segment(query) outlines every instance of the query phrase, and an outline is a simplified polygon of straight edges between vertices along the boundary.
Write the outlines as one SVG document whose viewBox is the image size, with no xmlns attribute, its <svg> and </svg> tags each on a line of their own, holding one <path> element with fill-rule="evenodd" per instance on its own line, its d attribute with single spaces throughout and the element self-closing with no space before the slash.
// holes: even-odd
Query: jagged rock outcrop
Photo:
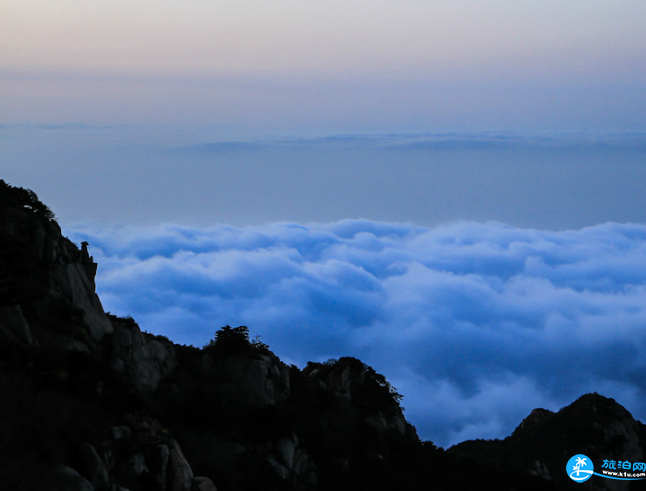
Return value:
<svg viewBox="0 0 646 491">
<path fill-rule="evenodd" d="M 81 251 L 70 241 L 62 236 L 58 224 L 39 211 L 37 197 L 32 192 L 28 201 L 0 199 L 4 205 L 0 209 L 0 321 L 0 342 L 34 346 L 44 342 L 55 342 L 67 349 L 96 354 L 104 337 L 114 331 L 95 292 L 94 276 L 96 266 L 85 247 Z M 3 181 L 0 185 L 0 193 L 18 189 L 8 187 Z"/>
<path fill-rule="evenodd" d="M 296 433 L 288 436 L 271 443 L 271 447 L 267 459 L 277 473 L 283 480 L 288 481 L 292 480 L 298 483 L 302 483 L 302 487 L 315 488 L 318 482 L 317 470 L 308 452 L 302 445 Z"/>
<path fill-rule="evenodd" d="M 133 320 L 107 316 L 95 291 L 96 264 L 90 256 L 87 242 L 78 248 L 63 235 L 50 210 L 30 191 L 12 187 L 0 180 L 0 489 L 24 490 L 107 491 L 146 489 L 164 491 L 215 490 L 212 480 L 195 477 L 176 440 L 165 435 L 152 436 L 151 429 L 159 427 L 143 421 L 102 431 L 109 436 L 97 438 L 96 434 L 116 417 L 126 418 L 122 401 L 131 397 L 151 397 L 159 387 L 161 381 L 175 369 L 176 361 L 173 345 L 144 335 Z M 113 407 L 113 414 L 105 413 L 104 405 Z"/>
<path fill-rule="evenodd" d="M 142 396 L 152 396 L 158 389 L 162 380 L 170 375 L 175 369 L 177 365 L 176 352 L 173 344 L 169 342 L 163 342 L 143 334 L 132 318 L 119 318 L 112 315 L 111 319 L 114 329 L 111 345 L 110 365 L 114 373 L 127 385 L 131 387 L 138 394 Z"/>
<path fill-rule="evenodd" d="M 365 413 L 364 423 L 374 429 L 381 432 L 394 432 L 417 440 L 416 430 L 405 419 L 398 402 L 401 398 L 382 375 L 378 374 L 370 367 L 354 358 L 347 357 L 341 359 L 334 363 L 320 364 L 310 363 L 305 370 L 309 380 L 323 389 L 332 392 L 342 404 L 362 406 Z"/>
<path fill-rule="evenodd" d="M 267 489 L 313 490 L 331 486 L 330 478 L 320 476 L 342 462 L 343 476 L 335 478 L 338 490 L 366 479 L 367 466 L 380 465 L 395 443 L 419 444 L 413 428 L 404 420 L 396 394 L 381 375 L 357 360 L 350 358 L 324 364 L 313 364 L 305 371 L 285 365 L 262 343 L 249 341 L 247 328 L 223 328 L 205 349 L 179 346 L 162 337 L 143 333 L 132 318 L 106 315 L 95 292 L 96 266 L 85 242 L 79 248 L 63 236 L 52 215 L 33 193 L 1 183 L 0 190 L 0 349 L 6 356 L 0 359 L 0 387 L 7 394 L 19 389 L 23 395 L 0 403 L 0 459 L 23 445 L 21 431 L 29 427 L 40 433 L 55 429 L 51 437 L 33 439 L 34 452 L 19 460 L 15 469 L 0 463 L 0 482 L 16 489 L 40 489 L 47 482 L 61 482 L 62 489 L 108 491 L 126 490 L 213 491 L 213 478 L 232 489 L 256 488 L 258 481 Z M 370 454 L 363 456 L 361 434 L 373 439 Z M 196 477 L 192 463 L 209 477 Z"/>
<path fill-rule="evenodd" d="M 92 486 L 95 491 L 116 491 L 120 489 L 144 489 L 150 491 L 193 491 L 197 489 L 204 491 L 215 491 L 215 486 L 209 478 L 195 476 L 177 441 L 169 436 L 154 420 L 141 419 L 131 426 L 119 426 L 108 429 L 94 445 L 87 442 L 82 443 L 78 452 L 78 471 Z"/>
<path fill-rule="evenodd" d="M 560 488 L 574 484 L 565 473 L 565 464 L 573 455 L 582 454 L 588 456 L 599 465 L 604 459 L 637 462 L 644 462 L 646 455 L 646 426 L 635 420 L 628 411 L 612 399 L 594 393 L 585 395 L 556 413 L 543 409 L 536 409 L 518 426 L 511 436 L 503 440 L 487 441 L 467 441 L 449 449 L 450 454 L 460 459 L 471 460 L 480 464 L 517 472 L 526 472 L 550 481 Z M 591 490 L 620 490 L 629 489 L 630 483 L 597 477 L 585 483 Z"/>
<path fill-rule="evenodd" d="M 542 408 L 536 408 L 525 418 L 513 432 L 512 436 L 516 436 L 520 435 L 526 431 L 528 431 L 535 427 L 539 424 L 551 418 L 554 414 L 553 412 Z"/>
<path fill-rule="evenodd" d="M 219 397 L 233 404 L 262 408 L 270 406 L 275 406 L 284 402 L 289 398 L 290 390 L 289 368 L 279 361 L 277 357 L 255 352 L 252 356 L 246 355 L 211 356 L 207 355 L 202 358 L 202 374 L 207 379 L 218 378 L 219 392 Z"/>
</svg>

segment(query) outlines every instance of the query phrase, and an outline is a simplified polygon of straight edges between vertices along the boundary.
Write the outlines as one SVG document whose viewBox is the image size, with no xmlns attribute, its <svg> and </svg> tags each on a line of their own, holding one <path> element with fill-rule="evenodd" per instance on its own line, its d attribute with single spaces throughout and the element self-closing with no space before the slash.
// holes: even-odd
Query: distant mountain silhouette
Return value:
<svg viewBox="0 0 646 491">
<path fill-rule="evenodd" d="M 468 460 L 503 471 L 525 471 L 555 483 L 561 490 L 573 484 L 564 470 L 566 462 L 574 455 L 583 454 L 602 464 L 604 460 L 625 461 L 643 463 L 646 459 L 646 426 L 635 420 L 628 411 L 612 399 L 594 393 L 585 395 L 556 413 L 542 409 L 535 409 L 516 429 L 509 437 L 501 441 L 470 441 L 459 444 L 449 449 L 449 454 L 463 461 Z M 646 486 L 646 481 L 628 483 L 595 477 L 595 489 L 628 489 Z"/>
<path fill-rule="evenodd" d="M 572 486 L 565 472 L 565 462 L 576 453 L 644 461 L 645 427 L 618 404 L 597 394 L 587 395 L 557 413 L 537 409 L 504 441 L 468 441 L 445 451 L 419 439 L 413 426 L 406 421 L 399 403 L 401 397 L 383 376 L 356 358 L 347 357 L 322 363 L 310 363 L 303 369 L 284 364 L 262 341 L 251 340 L 246 326 L 220 328 L 207 346 L 200 348 L 175 344 L 166 338 L 142 332 L 134 319 L 105 313 L 95 291 L 96 266 L 85 243 L 80 248 L 62 236 L 52 212 L 31 192 L 0 182 L 0 490 L 139 491 L 290 490 L 377 490 L 564 489 Z M 614 489 L 607 480 L 597 479 L 593 489 Z"/>
</svg>

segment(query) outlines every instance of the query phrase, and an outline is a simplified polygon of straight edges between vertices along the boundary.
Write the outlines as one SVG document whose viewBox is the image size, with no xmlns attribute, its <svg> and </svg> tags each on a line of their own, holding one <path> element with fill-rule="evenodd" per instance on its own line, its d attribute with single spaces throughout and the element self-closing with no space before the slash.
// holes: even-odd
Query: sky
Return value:
<svg viewBox="0 0 646 491">
<path fill-rule="evenodd" d="M 209 342 L 218 326 L 245 324 L 289 364 L 353 355 L 374 366 L 404 395 L 403 406 L 422 437 L 445 447 L 468 438 L 506 437 L 535 406 L 556 410 L 593 389 L 615 399 L 645 421 L 643 372 L 646 205 L 646 3 L 638 0 L 513 1 L 509 0 L 365 0 L 339 1 L 73 0 L 0 0 L 0 179 L 31 189 L 54 211 L 65 234 L 78 243 L 86 239 L 98 264 L 97 290 L 107 311 L 134 317 L 142 328 L 197 347 Z"/>
<path fill-rule="evenodd" d="M 320 1 L 200 0 L 94 0 L 26 1 L 0 0 L 0 102 L 2 123 L 34 123 L 210 125 L 225 128 L 292 131 L 499 130 L 643 129 L 644 87 L 646 80 L 646 35 L 643 28 L 646 5 L 638 0 L 549 0 L 522 2 L 511 0 L 343 0 Z"/>
</svg>

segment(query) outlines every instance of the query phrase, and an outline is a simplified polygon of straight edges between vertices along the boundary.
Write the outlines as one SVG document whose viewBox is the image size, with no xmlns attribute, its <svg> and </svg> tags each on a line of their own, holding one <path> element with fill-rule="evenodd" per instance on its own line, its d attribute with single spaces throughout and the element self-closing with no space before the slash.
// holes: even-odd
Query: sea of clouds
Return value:
<svg viewBox="0 0 646 491">
<path fill-rule="evenodd" d="M 405 416 L 416 425 L 419 435 L 445 447 L 468 438 L 505 438 L 535 406 L 556 410 L 592 390 L 616 399 L 640 419 L 646 418 L 645 358 L 646 330 L 646 225 L 609 223 L 580 229 L 555 232 L 518 228 L 498 223 L 461 222 L 432 228 L 364 220 L 345 220 L 326 224 L 281 223 L 247 227 L 217 226 L 201 228 L 170 225 L 109 227 L 75 226 L 65 232 L 76 243 L 86 240 L 98 265 L 97 290 L 106 310 L 118 315 L 131 315 L 144 330 L 169 337 L 176 342 L 203 346 L 221 325 L 245 325 L 286 362 L 298 365 L 345 356 L 356 356 L 384 374 L 404 397 Z"/>
</svg>

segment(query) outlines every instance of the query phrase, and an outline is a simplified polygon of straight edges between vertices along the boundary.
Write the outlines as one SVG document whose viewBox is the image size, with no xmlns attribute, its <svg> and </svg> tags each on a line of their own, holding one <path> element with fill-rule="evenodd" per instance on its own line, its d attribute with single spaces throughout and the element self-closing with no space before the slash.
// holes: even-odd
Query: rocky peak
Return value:
<svg viewBox="0 0 646 491">
<path fill-rule="evenodd" d="M 12 187 L 0 180 L 0 314 L 0 342 L 17 343 L 28 346 L 38 345 L 46 339 L 53 338 L 66 349 L 96 353 L 104 336 L 113 332 L 112 326 L 104 312 L 95 290 L 94 279 L 97 267 L 88 253 L 87 244 L 80 250 L 63 235 L 50 210 L 41 203 L 33 192 Z"/>
<path fill-rule="evenodd" d="M 246 326 L 232 327 L 227 325 L 218 330 L 214 338 L 205 348 L 200 364 L 201 377 L 216 383 L 220 399 L 227 400 L 229 404 L 257 408 L 274 407 L 286 401 L 290 395 L 290 369 L 258 339 L 251 341 L 249 337 L 249 331 Z"/>
<path fill-rule="evenodd" d="M 553 412 L 546 409 L 540 408 L 536 408 L 526 417 L 514 431 L 511 436 L 517 436 L 533 428 L 537 425 L 545 421 L 553 416 L 555 414 Z"/>
<path fill-rule="evenodd" d="M 333 392 L 340 401 L 349 403 L 361 401 L 365 403 L 374 402 L 380 399 L 389 403 L 397 402 L 400 398 L 393 387 L 388 383 L 384 376 L 377 373 L 373 369 L 356 358 L 350 357 L 344 357 L 337 360 L 333 359 L 323 363 L 309 362 L 304 372 L 310 380 L 317 383 L 322 387 Z"/>
<path fill-rule="evenodd" d="M 367 425 L 379 431 L 391 431 L 417 439 L 416 431 L 405 419 L 399 403 L 401 397 L 385 378 L 369 366 L 354 357 L 344 357 L 337 360 L 330 360 L 325 363 L 309 363 L 304 371 L 310 382 L 315 384 L 322 389 L 333 394 L 340 403 L 359 409 L 365 416 L 364 420 Z"/>
<path fill-rule="evenodd" d="M 80 248 L 64 237 L 51 212 L 32 191 L 16 188 L 0 182 L 0 488 L 19 490 L 112 491 L 137 490 L 166 491 L 215 491 L 210 479 L 195 477 L 177 441 L 149 413 L 153 406 L 153 397 L 166 377 L 175 370 L 177 362 L 173 343 L 141 332 L 133 319 L 107 316 L 95 291 L 96 264 L 89 253 L 89 243 L 83 242 Z"/>
<path fill-rule="evenodd" d="M 110 366 L 114 374 L 136 394 L 145 397 L 151 397 L 160 388 L 160 383 L 174 371 L 177 365 L 177 358 L 174 344 L 170 341 L 143 333 L 133 319 L 129 317 L 122 318 L 111 315 L 109 317 L 114 329 L 111 346 L 110 361 Z"/>
<path fill-rule="evenodd" d="M 600 463 L 605 459 L 628 460 L 635 462 L 644 462 L 646 445 L 646 427 L 613 399 L 593 393 L 584 395 L 571 404 L 554 413 L 543 409 L 535 409 L 518 427 L 511 436 L 501 441 L 470 441 L 459 444 L 449 450 L 450 454 L 460 459 L 471 460 L 480 464 L 491 465 L 514 472 L 529 472 L 562 487 L 573 484 L 564 471 L 568 459 L 577 454 L 583 454 Z M 600 478 L 594 481 L 594 489 L 603 490 L 625 489 L 628 484 Z"/>
</svg>

